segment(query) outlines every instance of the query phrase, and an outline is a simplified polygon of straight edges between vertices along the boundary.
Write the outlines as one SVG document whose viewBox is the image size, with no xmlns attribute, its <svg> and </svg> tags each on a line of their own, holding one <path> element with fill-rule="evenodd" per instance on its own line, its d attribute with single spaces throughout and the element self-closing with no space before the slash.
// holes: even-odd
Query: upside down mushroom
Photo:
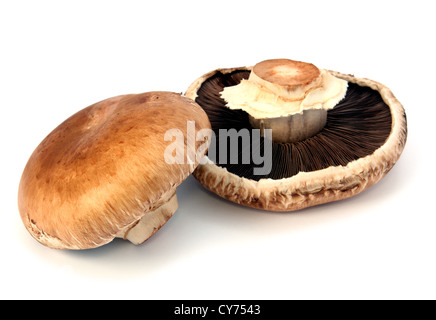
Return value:
<svg viewBox="0 0 436 320">
<path fill-rule="evenodd" d="M 198 103 L 207 113 L 216 136 L 216 146 L 220 145 L 212 156 L 210 150 L 205 163 L 200 164 L 193 174 L 203 186 L 221 197 L 242 205 L 272 211 L 291 211 L 351 197 L 373 185 L 386 175 L 400 157 L 406 142 L 407 132 L 406 116 L 403 107 L 387 87 L 375 81 L 318 68 L 312 64 L 288 59 L 274 59 L 261 62 L 252 67 L 217 69 L 202 76 L 192 83 L 185 95 Z M 221 150 L 222 140 L 229 137 L 220 135 L 221 130 L 249 130 L 251 135 L 251 145 L 238 144 L 238 161 L 231 161 L 228 152 L 231 148 Z M 248 163 L 241 160 L 248 148 L 264 150 L 264 159 L 271 159 L 271 169 L 267 172 L 255 172 L 260 163 L 252 159 Z M 255 136 L 253 128 L 261 132 L 259 146 L 254 147 Z"/>
</svg>

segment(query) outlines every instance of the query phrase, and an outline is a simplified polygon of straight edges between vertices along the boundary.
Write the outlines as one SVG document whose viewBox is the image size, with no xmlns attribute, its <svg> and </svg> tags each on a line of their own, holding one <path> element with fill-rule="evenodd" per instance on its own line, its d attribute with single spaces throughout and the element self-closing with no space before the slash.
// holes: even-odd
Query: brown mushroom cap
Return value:
<svg viewBox="0 0 436 320">
<path fill-rule="evenodd" d="M 348 81 L 350 88 L 342 103 L 328 112 L 327 126 L 315 136 L 302 141 L 287 143 L 273 143 L 273 170 L 267 176 L 253 176 L 253 164 L 224 164 L 210 160 L 196 168 L 194 175 L 203 186 L 223 198 L 242 205 L 265 210 L 278 211 L 293 211 L 320 204 L 348 198 L 361 192 L 374 184 L 387 174 L 399 158 L 405 146 L 407 135 L 407 126 L 404 108 L 387 87 L 373 80 L 360 78 L 328 70 L 334 76 Z M 208 114 L 214 131 L 233 128 L 237 130 L 251 128 L 248 114 L 240 110 L 229 110 L 220 94 L 224 88 L 237 85 L 244 79 L 248 78 L 254 67 L 241 67 L 237 68 L 218 69 L 205 74 L 192 83 L 185 95 L 198 103 Z"/>
<path fill-rule="evenodd" d="M 43 244 L 53 248 L 84 249 L 97 247 L 106 244 L 119 235 L 123 237 L 145 217 L 145 222 L 153 224 L 142 243 L 170 218 L 177 205 L 175 197 L 176 188 L 194 169 L 198 163 L 169 164 L 164 159 L 164 152 L 169 143 L 164 141 L 164 134 L 171 129 L 179 129 L 186 137 L 187 121 L 194 121 L 196 130 L 210 127 L 210 123 L 204 111 L 193 101 L 178 94 L 169 92 L 150 92 L 148 93 L 118 96 L 99 102 L 80 111 L 61 124 L 45 138 L 32 154 L 24 170 L 20 184 L 18 202 L 22 220 L 33 237 Z M 166 206 L 157 218 L 149 214 L 157 209 Z M 177 147 L 186 148 L 185 143 Z M 197 147 L 203 142 L 195 142 Z"/>
</svg>

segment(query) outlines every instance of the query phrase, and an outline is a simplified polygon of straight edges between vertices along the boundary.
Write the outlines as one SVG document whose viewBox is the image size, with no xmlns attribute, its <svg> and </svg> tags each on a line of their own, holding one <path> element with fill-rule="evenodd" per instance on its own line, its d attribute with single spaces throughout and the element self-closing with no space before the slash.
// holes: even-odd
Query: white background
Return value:
<svg viewBox="0 0 436 320">
<path fill-rule="evenodd" d="M 434 190 L 434 160 L 435 83 L 434 10 L 432 1 L 228 1 L 0 1 L 1 186 L 0 299 L 221 299 L 435 299 L 436 275 L 436 217 Z M 31 153 L 47 134 L 70 115 L 93 103 L 115 95 L 158 90 L 184 92 L 193 80 L 207 72 L 220 67 L 246 66 L 270 58 L 287 58 L 310 62 L 320 67 L 371 78 L 387 85 L 404 105 L 407 113 L 409 133 L 404 153 L 392 171 L 378 184 L 354 198 L 292 213 L 270 213 L 238 206 L 212 195 L 191 177 L 180 186 L 178 193 L 180 207 L 173 218 L 154 236 L 143 245 L 136 247 L 120 239 L 99 249 L 77 252 L 52 250 L 37 243 L 26 231 L 19 217 L 17 206 L 17 193 L 20 176 Z"/>
</svg>

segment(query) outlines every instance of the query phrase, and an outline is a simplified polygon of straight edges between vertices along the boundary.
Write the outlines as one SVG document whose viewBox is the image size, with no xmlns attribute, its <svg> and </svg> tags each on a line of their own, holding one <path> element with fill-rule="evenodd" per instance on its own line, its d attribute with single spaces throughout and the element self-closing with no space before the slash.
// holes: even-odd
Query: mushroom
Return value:
<svg viewBox="0 0 436 320">
<path fill-rule="evenodd" d="M 178 208 L 176 193 L 177 186 L 190 175 L 207 149 L 209 142 L 206 137 L 197 136 L 195 141 L 188 139 L 177 139 L 168 146 L 167 131 L 176 130 L 186 137 L 190 129 L 187 123 L 194 125 L 193 129 L 199 133 L 204 129 L 210 129 L 210 123 L 204 111 L 192 100 L 172 92 L 148 92 L 148 93 L 124 95 L 107 99 L 81 110 L 61 124 L 45 138 L 32 154 L 23 172 L 19 187 L 18 202 L 20 214 L 25 227 L 36 240 L 49 247 L 60 249 L 86 249 L 98 247 L 111 242 L 115 237 L 127 239 L 134 244 L 142 244 L 166 223 Z M 165 159 L 167 150 L 181 152 L 188 160 L 169 163 Z M 194 158 L 188 147 L 189 142 L 200 153 Z"/>
<path fill-rule="evenodd" d="M 205 163 L 200 164 L 194 172 L 194 176 L 203 186 L 219 196 L 239 204 L 255 208 L 273 211 L 291 211 L 351 197 L 373 185 L 388 173 L 400 156 L 406 143 L 407 131 L 406 117 L 403 107 L 387 87 L 375 81 L 318 68 L 312 64 L 288 59 L 274 59 L 260 62 L 253 67 L 241 67 L 215 70 L 204 75 L 192 83 L 185 95 L 198 103 L 208 115 L 216 138 L 216 143 L 211 145 Z M 250 131 L 250 143 L 237 143 L 237 161 L 232 161 L 226 151 L 236 147 L 224 145 L 222 139 L 228 139 L 228 135 L 222 136 L 222 130 Z M 264 150 L 263 160 L 271 159 L 270 171 L 255 171 L 260 162 L 253 157 L 260 150 Z M 248 162 L 241 161 L 248 149 L 252 156 Z M 261 132 L 256 136 L 256 129 Z"/>
</svg>

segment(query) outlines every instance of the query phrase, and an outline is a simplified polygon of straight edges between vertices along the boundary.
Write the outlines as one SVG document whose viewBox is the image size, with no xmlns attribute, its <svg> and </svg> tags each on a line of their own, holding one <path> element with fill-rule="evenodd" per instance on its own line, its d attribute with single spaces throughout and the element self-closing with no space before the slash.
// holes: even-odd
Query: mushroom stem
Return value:
<svg viewBox="0 0 436 320">
<path fill-rule="evenodd" d="M 320 73 L 319 69 L 312 64 L 282 59 L 275 59 L 261 62 L 254 67 L 250 78 L 261 87 L 266 88 L 277 97 L 286 97 L 292 100 L 301 99 L 306 93 L 311 88 L 317 84 Z M 272 129 L 272 140 L 279 143 L 292 143 L 306 139 L 316 134 L 325 126 L 327 118 L 327 111 L 322 109 L 310 109 L 294 114 L 271 118 L 256 118 L 250 115 L 249 116 L 250 123 L 252 127 L 260 130 L 263 137 L 265 129 Z"/>
<path fill-rule="evenodd" d="M 272 141 L 279 143 L 294 143 L 311 137 L 317 134 L 325 125 L 327 121 L 327 110 L 306 110 L 301 114 L 297 114 L 285 117 L 259 119 L 249 116 L 250 123 L 253 128 L 261 130 L 261 136 L 264 136 L 264 129 L 272 129 Z"/>
<path fill-rule="evenodd" d="M 123 233 L 118 235 L 118 237 L 128 240 L 132 243 L 136 245 L 142 244 L 148 239 L 164 225 L 172 216 L 178 208 L 178 203 L 176 193 L 172 196 L 168 201 L 164 203 L 156 209 L 145 214 L 134 226 Z"/>
<path fill-rule="evenodd" d="M 262 136 L 265 129 L 272 129 L 272 140 L 279 143 L 287 143 L 300 141 L 315 135 L 326 125 L 327 117 L 327 110 L 332 109 L 345 95 L 347 88 L 347 81 L 336 78 L 325 70 L 320 70 L 312 64 L 285 59 L 274 59 L 261 62 L 253 67 L 248 79 L 235 86 L 226 87 L 221 93 L 221 97 L 227 102 L 226 106 L 231 109 L 241 109 L 248 113 L 252 127 L 260 129 Z"/>
</svg>

